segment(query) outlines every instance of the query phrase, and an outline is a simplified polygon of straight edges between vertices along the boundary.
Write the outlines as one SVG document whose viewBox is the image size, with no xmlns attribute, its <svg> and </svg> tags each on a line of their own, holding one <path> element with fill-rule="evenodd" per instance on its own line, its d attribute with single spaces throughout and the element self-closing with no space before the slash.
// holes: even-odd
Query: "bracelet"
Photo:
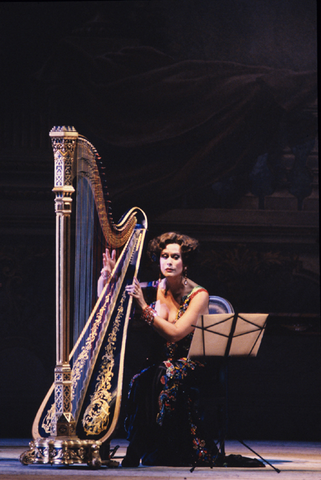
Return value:
<svg viewBox="0 0 321 480">
<path fill-rule="evenodd" d="M 156 315 L 156 313 L 151 307 L 147 305 L 143 310 L 142 313 L 142 319 L 150 326 L 152 326 Z"/>
</svg>

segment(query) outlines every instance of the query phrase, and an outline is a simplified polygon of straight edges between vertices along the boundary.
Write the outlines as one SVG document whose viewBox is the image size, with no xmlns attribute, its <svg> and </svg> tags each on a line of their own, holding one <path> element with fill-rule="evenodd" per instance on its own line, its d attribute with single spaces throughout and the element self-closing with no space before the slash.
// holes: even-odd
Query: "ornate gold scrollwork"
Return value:
<svg viewBox="0 0 321 480">
<path fill-rule="evenodd" d="M 114 374 L 113 372 L 114 362 L 114 353 L 117 336 L 124 311 L 124 307 L 123 307 L 126 296 L 126 292 L 124 292 L 117 310 L 117 315 L 113 325 L 113 331 L 109 334 L 107 344 L 105 348 L 105 353 L 102 359 L 95 389 L 94 394 L 91 396 L 90 403 L 86 409 L 82 422 L 85 432 L 89 435 L 98 435 L 107 428 L 109 423 L 110 405 L 112 401 L 111 380 Z"/>
</svg>

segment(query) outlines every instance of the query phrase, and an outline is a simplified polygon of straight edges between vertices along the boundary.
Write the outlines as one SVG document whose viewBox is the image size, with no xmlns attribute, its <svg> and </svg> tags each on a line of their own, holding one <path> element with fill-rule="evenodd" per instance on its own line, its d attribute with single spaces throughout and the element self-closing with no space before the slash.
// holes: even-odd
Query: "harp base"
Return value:
<svg viewBox="0 0 321 480">
<path fill-rule="evenodd" d="M 21 454 L 20 460 L 23 465 L 38 464 L 64 465 L 83 464 L 98 468 L 101 466 L 102 462 L 100 455 L 101 441 L 85 440 L 81 440 L 75 436 L 73 437 L 56 437 L 40 438 L 30 442 L 28 450 Z"/>
</svg>

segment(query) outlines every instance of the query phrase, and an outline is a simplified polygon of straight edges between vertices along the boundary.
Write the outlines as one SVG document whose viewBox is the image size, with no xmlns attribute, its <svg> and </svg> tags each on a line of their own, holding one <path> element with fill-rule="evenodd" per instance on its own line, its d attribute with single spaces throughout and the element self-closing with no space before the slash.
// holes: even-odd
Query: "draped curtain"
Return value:
<svg viewBox="0 0 321 480">
<path fill-rule="evenodd" d="M 76 38 L 71 37 L 61 42 L 36 76 L 38 92 L 46 102 L 56 103 L 56 117 L 51 120 L 56 124 L 69 123 L 100 146 L 108 173 L 108 182 L 113 200 L 123 208 L 136 204 L 147 211 L 173 208 L 182 196 L 196 201 L 208 187 L 221 178 L 232 173 L 249 171 L 258 155 L 274 150 L 291 138 L 292 130 L 304 138 L 315 135 L 315 121 L 306 121 L 306 113 L 317 97 L 317 85 L 316 72 L 298 72 L 261 66 L 249 66 L 231 62 L 190 60 L 176 62 L 170 57 L 152 47 L 127 47 L 117 51 L 96 55 L 94 51 L 79 46 Z"/>
</svg>

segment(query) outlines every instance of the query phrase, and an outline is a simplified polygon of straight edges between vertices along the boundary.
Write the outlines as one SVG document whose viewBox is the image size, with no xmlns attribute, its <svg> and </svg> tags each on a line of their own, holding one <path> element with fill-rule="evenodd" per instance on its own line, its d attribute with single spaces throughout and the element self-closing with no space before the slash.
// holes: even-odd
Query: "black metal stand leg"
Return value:
<svg viewBox="0 0 321 480">
<path fill-rule="evenodd" d="M 256 452 L 246 444 L 242 440 L 238 439 L 239 443 L 240 443 L 246 447 L 249 450 L 257 456 L 264 462 L 268 464 L 270 466 L 278 473 L 280 473 L 280 470 L 275 467 L 269 462 Z"/>
<path fill-rule="evenodd" d="M 227 359 L 223 359 L 220 366 L 219 373 L 219 445 L 219 449 L 222 456 L 225 457 L 225 441 L 227 433 L 228 425 L 228 387 L 227 389 L 228 381 L 227 376 L 228 372 Z"/>
<path fill-rule="evenodd" d="M 227 433 L 228 427 L 228 358 L 224 358 L 220 366 L 219 377 L 220 399 L 220 405 L 219 409 L 220 423 L 219 442 L 221 455 L 226 458 L 225 447 L 225 441 Z M 278 473 L 281 471 L 275 467 L 247 445 L 243 441 L 238 439 L 239 442 L 258 457 L 264 462 L 270 466 Z M 244 467 L 246 467 L 246 462 L 244 458 Z"/>
</svg>

